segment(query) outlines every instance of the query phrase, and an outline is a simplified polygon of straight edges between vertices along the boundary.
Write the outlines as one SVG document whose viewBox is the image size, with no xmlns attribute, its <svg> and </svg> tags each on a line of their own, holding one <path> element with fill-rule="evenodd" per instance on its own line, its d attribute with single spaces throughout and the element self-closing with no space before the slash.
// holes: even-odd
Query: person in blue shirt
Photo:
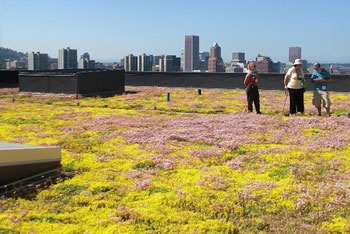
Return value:
<svg viewBox="0 0 350 234">
<path fill-rule="evenodd" d="M 331 102 L 329 96 L 328 88 L 328 84 L 332 81 L 329 73 L 326 69 L 322 68 L 320 64 L 315 62 L 314 66 L 314 70 L 311 76 L 311 79 L 314 85 L 314 90 L 313 105 L 317 108 L 318 112 L 318 115 L 321 116 L 321 101 L 322 103 L 324 108 L 326 108 L 327 114 L 329 117 L 331 114 L 330 110 Z"/>
</svg>

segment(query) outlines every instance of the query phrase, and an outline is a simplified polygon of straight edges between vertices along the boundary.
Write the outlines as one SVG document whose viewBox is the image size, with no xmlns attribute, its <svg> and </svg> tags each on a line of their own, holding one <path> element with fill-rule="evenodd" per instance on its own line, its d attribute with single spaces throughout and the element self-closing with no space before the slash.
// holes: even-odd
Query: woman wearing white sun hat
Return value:
<svg viewBox="0 0 350 234">
<path fill-rule="evenodd" d="M 290 101 L 290 115 L 296 115 L 297 112 L 300 112 L 303 116 L 304 112 L 304 96 L 305 88 L 304 84 L 305 80 L 304 77 L 304 73 L 302 69 L 302 63 L 301 59 L 296 59 L 294 63 L 292 68 L 290 68 L 285 76 L 284 81 L 284 85 L 286 90 L 287 89 L 289 93 Z"/>
</svg>

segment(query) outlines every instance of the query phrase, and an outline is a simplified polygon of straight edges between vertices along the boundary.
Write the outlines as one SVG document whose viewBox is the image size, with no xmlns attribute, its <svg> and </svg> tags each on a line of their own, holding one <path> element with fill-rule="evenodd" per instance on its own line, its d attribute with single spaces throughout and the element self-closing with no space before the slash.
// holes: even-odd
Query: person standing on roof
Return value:
<svg viewBox="0 0 350 234">
<path fill-rule="evenodd" d="M 294 63 L 292 68 L 290 68 L 285 76 L 284 81 L 284 85 L 286 90 L 288 90 L 290 99 L 290 115 L 295 116 L 297 112 L 300 112 L 303 116 L 304 114 L 304 94 L 305 90 L 304 81 L 304 73 L 302 69 L 302 63 L 301 59 L 296 59 Z"/>
<path fill-rule="evenodd" d="M 256 66 L 254 62 L 250 62 L 248 65 L 248 72 L 244 80 L 244 83 L 246 87 L 247 100 L 248 104 L 248 111 L 251 112 L 253 111 L 253 101 L 254 103 L 257 114 L 261 114 L 260 109 L 260 102 L 259 97 L 258 82 L 259 76 L 256 70 Z"/>
<path fill-rule="evenodd" d="M 321 116 L 321 101 L 323 105 L 323 106 L 326 110 L 328 116 L 332 115 L 331 114 L 330 110 L 331 102 L 329 96 L 328 87 L 328 83 L 332 82 L 329 72 L 325 69 L 321 67 L 320 63 L 315 63 L 314 66 L 314 70 L 311 76 L 311 79 L 314 85 L 314 89 L 313 104 L 317 109 L 318 111 L 318 115 Z"/>
</svg>

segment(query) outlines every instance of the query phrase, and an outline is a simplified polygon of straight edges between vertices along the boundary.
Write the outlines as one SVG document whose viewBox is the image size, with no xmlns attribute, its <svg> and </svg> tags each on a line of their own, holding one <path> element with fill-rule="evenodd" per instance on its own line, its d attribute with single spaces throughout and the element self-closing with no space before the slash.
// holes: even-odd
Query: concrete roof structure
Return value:
<svg viewBox="0 0 350 234">
<path fill-rule="evenodd" d="M 7 143 L 0 143 L 0 186 L 19 180 L 29 177 L 34 176 L 37 174 L 61 167 L 61 151 L 59 147 L 53 146 L 38 146 L 26 145 Z"/>
</svg>

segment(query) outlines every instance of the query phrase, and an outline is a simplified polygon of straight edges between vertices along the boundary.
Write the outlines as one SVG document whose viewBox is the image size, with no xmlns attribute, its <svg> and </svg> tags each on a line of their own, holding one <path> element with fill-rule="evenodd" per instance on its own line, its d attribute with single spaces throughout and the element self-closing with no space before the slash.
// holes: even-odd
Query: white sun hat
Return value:
<svg viewBox="0 0 350 234">
<path fill-rule="evenodd" d="M 303 64 L 301 59 L 297 59 L 295 60 L 293 65 L 303 65 Z"/>
</svg>

